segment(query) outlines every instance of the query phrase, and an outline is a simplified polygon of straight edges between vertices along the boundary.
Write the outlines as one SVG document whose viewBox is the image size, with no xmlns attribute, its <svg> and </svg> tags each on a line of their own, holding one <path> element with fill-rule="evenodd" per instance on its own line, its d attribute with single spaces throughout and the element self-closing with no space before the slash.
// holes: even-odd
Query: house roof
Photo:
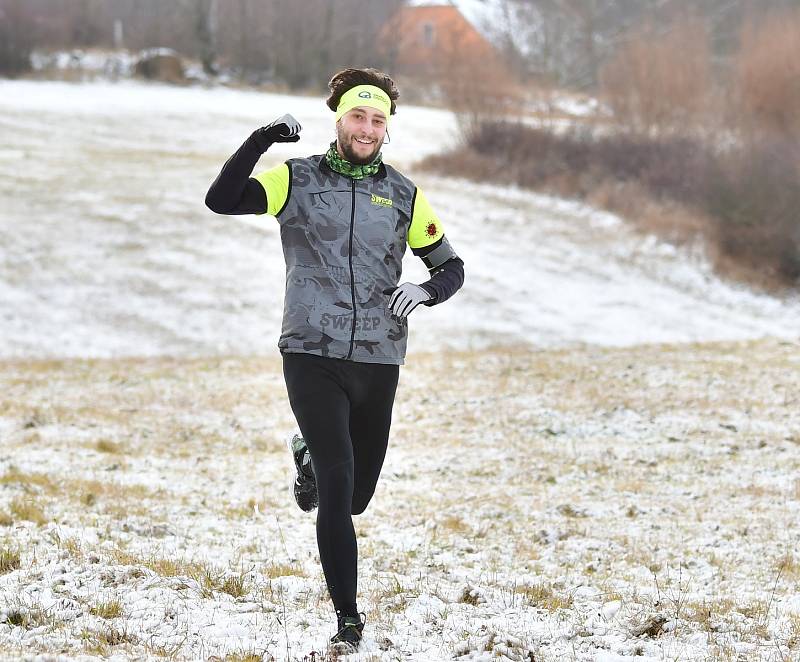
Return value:
<svg viewBox="0 0 800 662">
<path fill-rule="evenodd" d="M 445 54 L 452 56 L 457 50 L 475 57 L 492 58 L 497 55 L 494 46 L 460 11 L 453 3 L 446 3 L 441 2 L 410 5 L 402 7 L 394 16 L 390 28 L 395 34 L 394 40 L 395 46 L 402 53 L 401 60 L 407 63 L 421 64 L 436 54 L 440 57 Z M 428 33 L 432 26 L 436 26 L 434 30 Z"/>
<path fill-rule="evenodd" d="M 498 0 L 408 0 L 406 7 L 455 7 L 478 32 L 489 41 L 493 42 L 496 37 L 495 31 L 490 29 L 491 24 L 497 25 L 501 15 L 501 8 Z"/>
<path fill-rule="evenodd" d="M 519 8 L 511 3 L 504 3 L 504 0 L 407 0 L 405 7 L 449 6 L 456 7 L 469 22 L 483 37 L 497 48 L 504 48 L 510 42 L 523 54 L 529 53 L 531 49 L 531 35 L 539 31 L 540 27 L 539 22 L 531 24 L 519 21 Z"/>
</svg>

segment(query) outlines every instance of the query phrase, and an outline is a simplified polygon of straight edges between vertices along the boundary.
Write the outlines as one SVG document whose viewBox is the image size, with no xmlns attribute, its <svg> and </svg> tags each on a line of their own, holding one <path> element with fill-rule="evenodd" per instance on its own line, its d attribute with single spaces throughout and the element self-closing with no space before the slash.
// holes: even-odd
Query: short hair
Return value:
<svg viewBox="0 0 800 662">
<path fill-rule="evenodd" d="M 326 105 L 335 112 L 343 95 L 349 90 L 359 85 L 373 85 L 384 91 L 390 99 L 390 115 L 396 114 L 396 99 L 400 96 L 395 83 L 387 74 L 373 68 L 366 68 L 362 69 L 348 68 L 337 73 L 330 79 L 328 86 L 331 93 L 326 101 Z"/>
</svg>

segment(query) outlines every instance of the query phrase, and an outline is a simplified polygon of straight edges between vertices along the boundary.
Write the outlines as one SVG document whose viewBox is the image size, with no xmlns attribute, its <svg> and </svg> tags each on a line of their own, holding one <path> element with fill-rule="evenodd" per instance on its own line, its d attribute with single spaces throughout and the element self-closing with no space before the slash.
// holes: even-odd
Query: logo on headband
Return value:
<svg viewBox="0 0 800 662">
<path fill-rule="evenodd" d="M 365 99 L 374 99 L 387 104 L 391 102 L 389 100 L 385 95 L 377 93 L 372 93 L 367 90 L 363 90 L 358 93 L 358 97 Z"/>
</svg>

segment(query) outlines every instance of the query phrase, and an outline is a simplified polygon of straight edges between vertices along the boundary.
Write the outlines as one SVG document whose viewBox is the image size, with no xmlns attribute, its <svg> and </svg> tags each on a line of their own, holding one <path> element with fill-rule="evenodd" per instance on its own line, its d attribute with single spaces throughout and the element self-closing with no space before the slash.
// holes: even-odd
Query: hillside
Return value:
<svg viewBox="0 0 800 662">
<path fill-rule="evenodd" d="M 768 296 L 729 284 L 711 273 L 701 245 L 676 248 L 587 206 L 518 190 L 417 173 L 413 164 L 456 140 L 456 121 L 445 111 L 400 106 L 384 156 L 423 186 L 466 266 L 466 286 L 446 305 L 414 312 L 407 364 L 402 370 L 389 453 L 374 502 L 356 521 L 360 548 L 360 602 L 369 626 L 362 662 L 409 660 L 615 661 L 786 660 L 800 656 L 800 506 L 799 301 Z M 333 624 L 317 556 L 313 518 L 298 511 L 289 493 L 291 462 L 282 440 L 295 430 L 276 348 L 283 298 L 284 267 L 274 218 L 216 216 L 203 205 L 206 190 L 226 159 L 253 129 L 290 110 L 303 124 L 302 143 L 271 149 L 259 170 L 298 154 L 321 153 L 333 137 L 333 118 L 319 99 L 235 91 L 121 83 L 75 84 L 0 81 L 0 655 L 10 659 L 159 659 L 289 660 L 320 662 Z M 426 270 L 408 251 L 403 279 L 420 282 Z"/>
<path fill-rule="evenodd" d="M 333 136 L 333 116 L 319 99 L 220 89 L 177 88 L 131 83 L 87 85 L 0 81 L 0 196 L 4 202 L 0 220 L 0 297 L 5 305 L 0 320 L 0 357 L 259 354 L 276 350 L 284 287 L 284 266 L 276 222 L 268 216 L 227 217 L 215 215 L 204 206 L 205 193 L 226 159 L 255 128 L 290 110 L 304 124 L 301 143 L 274 146 L 257 165 L 259 171 L 291 156 L 324 152 Z M 700 245 L 681 250 L 632 229 L 616 217 L 579 204 L 522 191 L 415 173 L 413 163 L 454 143 L 457 123 L 449 112 L 401 106 L 390 127 L 391 143 L 385 147 L 385 160 L 409 171 L 440 214 L 448 237 L 466 263 L 466 286 L 449 305 L 418 311 L 409 342 L 411 352 L 439 347 L 472 348 L 492 344 L 532 343 L 536 347 L 578 346 L 584 343 L 607 345 L 778 337 L 798 339 L 800 302 L 759 295 L 722 281 L 712 273 Z M 419 281 L 427 276 L 422 262 L 407 252 L 403 279 Z"/>
</svg>

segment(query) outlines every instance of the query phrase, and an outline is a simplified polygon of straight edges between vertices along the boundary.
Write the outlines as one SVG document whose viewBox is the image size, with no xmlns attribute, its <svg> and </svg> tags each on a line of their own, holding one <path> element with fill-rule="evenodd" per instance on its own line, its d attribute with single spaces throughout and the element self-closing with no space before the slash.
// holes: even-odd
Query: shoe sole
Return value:
<svg viewBox="0 0 800 662">
<path fill-rule="evenodd" d="M 289 452 L 292 472 L 292 476 L 290 482 L 290 492 L 293 499 L 302 512 L 313 512 L 318 506 L 318 500 L 310 509 L 303 508 L 298 502 L 295 491 L 295 487 L 300 471 L 296 464 L 292 442 L 297 433 L 293 433 L 285 439 L 285 443 Z"/>
</svg>

